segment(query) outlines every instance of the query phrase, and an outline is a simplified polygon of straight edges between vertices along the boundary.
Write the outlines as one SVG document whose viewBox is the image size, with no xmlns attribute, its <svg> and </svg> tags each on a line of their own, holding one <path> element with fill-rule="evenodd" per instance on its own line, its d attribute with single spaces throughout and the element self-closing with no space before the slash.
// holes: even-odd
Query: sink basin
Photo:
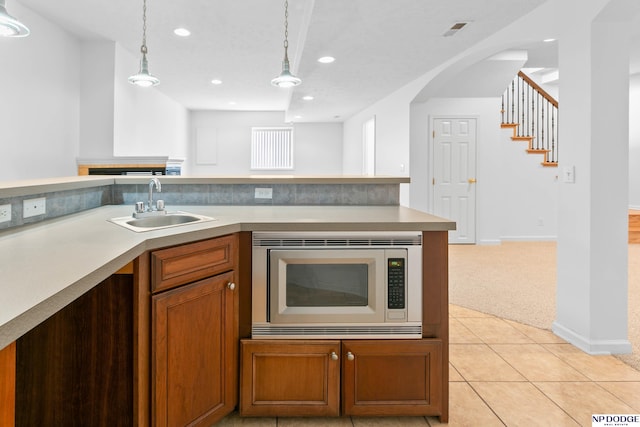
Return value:
<svg viewBox="0 0 640 427">
<path fill-rule="evenodd" d="M 161 214 L 153 216 L 149 216 L 141 218 L 134 218 L 131 216 L 115 218 L 110 219 L 109 221 L 121 226 L 137 232 L 149 231 L 154 230 L 202 222 L 215 220 L 216 219 L 206 216 L 183 212 L 173 212 L 171 213 Z"/>
</svg>

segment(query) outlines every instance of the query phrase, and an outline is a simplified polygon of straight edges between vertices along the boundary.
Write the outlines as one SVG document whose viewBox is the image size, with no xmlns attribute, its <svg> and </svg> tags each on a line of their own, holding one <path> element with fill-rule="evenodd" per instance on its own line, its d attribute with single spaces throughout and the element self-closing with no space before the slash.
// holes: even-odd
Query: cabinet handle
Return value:
<svg viewBox="0 0 640 427">
<path fill-rule="evenodd" d="M 336 361 L 337 359 L 338 361 L 338 354 L 337 356 L 336 352 L 331 352 L 330 356 L 332 360 Z"/>
<path fill-rule="evenodd" d="M 230 281 L 227 285 L 228 289 L 233 290 L 235 289 L 236 285 L 235 283 L 231 282 Z"/>
<path fill-rule="evenodd" d="M 350 352 L 347 352 L 347 358 L 349 361 L 353 361 L 355 358 L 354 354 Z"/>
</svg>

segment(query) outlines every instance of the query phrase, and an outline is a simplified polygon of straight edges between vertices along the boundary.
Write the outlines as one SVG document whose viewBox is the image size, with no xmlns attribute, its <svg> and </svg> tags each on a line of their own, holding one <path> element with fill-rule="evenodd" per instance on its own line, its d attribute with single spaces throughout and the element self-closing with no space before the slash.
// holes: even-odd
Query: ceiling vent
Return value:
<svg viewBox="0 0 640 427">
<path fill-rule="evenodd" d="M 442 35 L 445 37 L 449 37 L 454 35 L 468 24 L 468 22 L 458 22 L 454 24 L 453 24 L 450 29 L 449 29 Z"/>
</svg>

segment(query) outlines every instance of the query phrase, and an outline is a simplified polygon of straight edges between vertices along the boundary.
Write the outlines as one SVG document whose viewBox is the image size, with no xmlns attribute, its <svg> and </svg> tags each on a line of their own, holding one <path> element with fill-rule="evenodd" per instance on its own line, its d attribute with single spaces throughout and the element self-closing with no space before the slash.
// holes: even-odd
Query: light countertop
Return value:
<svg viewBox="0 0 640 427">
<path fill-rule="evenodd" d="M 131 206 L 119 205 L 99 208 L 0 233 L 0 350 L 127 264 L 145 251 L 214 237 L 240 231 L 440 231 L 456 229 L 454 222 L 400 206 L 168 206 L 169 211 L 180 210 L 213 217 L 215 221 L 192 224 L 152 231 L 137 233 L 107 221 L 111 218 L 131 215 Z"/>
</svg>

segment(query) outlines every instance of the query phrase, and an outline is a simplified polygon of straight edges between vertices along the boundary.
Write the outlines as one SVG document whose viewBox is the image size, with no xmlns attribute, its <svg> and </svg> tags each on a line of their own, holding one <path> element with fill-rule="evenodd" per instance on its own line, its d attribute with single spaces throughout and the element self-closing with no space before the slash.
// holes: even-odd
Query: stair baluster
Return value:
<svg viewBox="0 0 640 427">
<path fill-rule="evenodd" d="M 528 152 L 544 154 L 543 166 L 557 166 L 558 162 L 558 102 L 531 79 L 520 71 L 502 96 L 502 107 L 501 112 L 503 128 L 512 128 L 513 132 L 512 139 L 518 141 L 528 141 Z M 529 111 L 528 105 L 532 106 Z"/>
</svg>

